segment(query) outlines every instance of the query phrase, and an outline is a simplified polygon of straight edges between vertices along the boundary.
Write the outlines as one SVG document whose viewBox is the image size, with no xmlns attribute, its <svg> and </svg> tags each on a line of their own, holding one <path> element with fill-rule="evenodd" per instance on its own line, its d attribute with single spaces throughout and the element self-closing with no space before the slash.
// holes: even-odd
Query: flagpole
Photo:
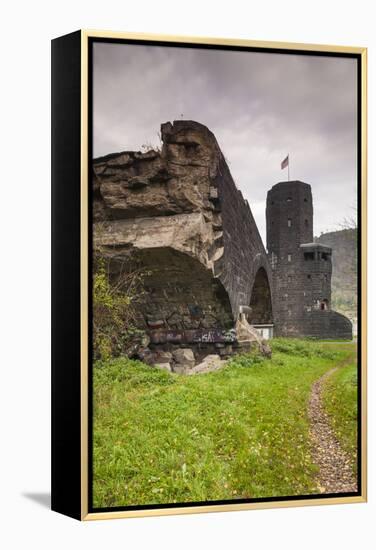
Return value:
<svg viewBox="0 0 376 550">
<path fill-rule="evenodd" d="M 290 181 L 290 158 L 288 153 L 288 181 Z"/>
</svg>

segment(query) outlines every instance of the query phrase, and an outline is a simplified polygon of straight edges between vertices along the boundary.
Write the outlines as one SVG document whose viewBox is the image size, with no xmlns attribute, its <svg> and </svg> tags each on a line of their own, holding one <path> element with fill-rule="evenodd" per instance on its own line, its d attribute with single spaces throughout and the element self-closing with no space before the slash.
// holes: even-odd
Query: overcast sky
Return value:
<svg viewBox="0 0 376 550">
<path fill-rule="evenodd" d="M 287 179 L 287 169 L 281 171 L 280 162 L 290 153 L 290 179 L 299 179 L 312 185 L 314 205 L 314 231 L 317 236 L 324 231 L 337 229 L 345 217 L 353 217 L 356 204 L 356 98 L 356 60 L 344 58 L 290 55 L 120 44 L 96 43 L 94 47 L 94 157 L 123 150 L 140 150 L 142 145 L 159 145 L 160 123 L 183 118 L 202 122 L 214 133 L 229 165 L 234 180 L 249 202 L 262 237 L 265 242 L 265 211 L 266 193 L 273 184 Z"/>
</svg>

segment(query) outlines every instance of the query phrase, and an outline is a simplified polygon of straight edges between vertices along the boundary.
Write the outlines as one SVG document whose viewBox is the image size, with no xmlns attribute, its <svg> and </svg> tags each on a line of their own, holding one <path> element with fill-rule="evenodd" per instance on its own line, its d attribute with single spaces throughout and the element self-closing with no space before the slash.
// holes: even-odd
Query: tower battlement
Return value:
<svg viewBox="0 0 376 550">
<path fill-rule="evenodd" d="M 267 195 L 266 215 L 267 223 L 267 249 L 269 254 L 273 253 L 280 258 L 297 251 L 302 243 L 313 242 L 313 207 L 311 187 L 309 184 L 299 181 L 289 181 L 287 182 L 281 182 L 273 186 Z"/>
</svg>

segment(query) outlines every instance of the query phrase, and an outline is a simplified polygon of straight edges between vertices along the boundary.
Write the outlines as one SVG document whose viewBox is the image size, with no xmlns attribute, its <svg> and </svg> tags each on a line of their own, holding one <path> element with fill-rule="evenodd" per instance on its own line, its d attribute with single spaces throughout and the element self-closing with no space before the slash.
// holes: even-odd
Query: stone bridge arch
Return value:
<svg viewBox="0 0 376 550">
<path fill-rule="evenodd" d="M 177 330 L 212 329 L 230 329 L 233 325 L 232 309 L 228 295 L 220 280 L 213 278 L 212 270 L 208 268 L 195 257 L 170 247 L 163 248 L 150 248 L 137 251 L 137 257 L 139 262 L 148 273 L 144 283 L 145 293 L 140 310 L 140 320 L 146 328 L 152 328 L 156 322 L 158 328 Z"/>
<path fill-rule="evenodd" d="M 247 321 L 252 325 L 256 325 L 273 324 L 273 319 L 272 296 L 271 286 L 269 281 L 267 272 L 264 267 L 259 267 L 254 278 L 249 305 L 252 311 L 248 315 Z"/>
</svg>

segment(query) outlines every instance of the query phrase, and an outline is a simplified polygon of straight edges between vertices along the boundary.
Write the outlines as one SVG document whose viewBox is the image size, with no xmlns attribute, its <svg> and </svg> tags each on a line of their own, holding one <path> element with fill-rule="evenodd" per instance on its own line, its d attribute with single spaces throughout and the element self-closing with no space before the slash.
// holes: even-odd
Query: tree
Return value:
<svg viewBox="0 0 376 550">
<path fill-rule="evenodd" d="M 357 208 L 355 206 L 351 206 L 354 213 L 350 216 L 344 218 L 342 222 L 338 225 L 343 229 L 350 229 L 357 230 L 358 226 L 357 212 Z"/>
</svg>

